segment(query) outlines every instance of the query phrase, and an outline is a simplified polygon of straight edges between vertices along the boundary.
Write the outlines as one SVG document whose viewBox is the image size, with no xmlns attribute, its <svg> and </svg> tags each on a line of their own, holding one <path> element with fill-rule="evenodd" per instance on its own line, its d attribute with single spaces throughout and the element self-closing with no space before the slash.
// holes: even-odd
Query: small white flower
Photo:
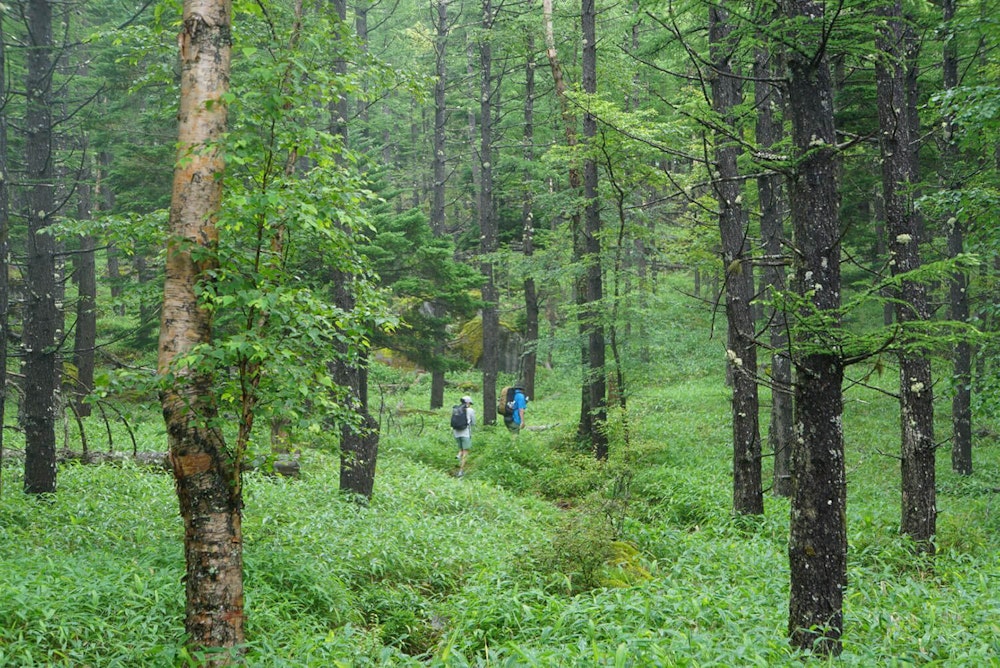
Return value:
<svg viewBox="0 0 1000 668">
<path fill-rule="evenodd" d="M 906 244 L 912 242 L 912 236 L 908 234 L 901 234 L 896 237 L 896 241 L 901 244 Z"/>
</svg>

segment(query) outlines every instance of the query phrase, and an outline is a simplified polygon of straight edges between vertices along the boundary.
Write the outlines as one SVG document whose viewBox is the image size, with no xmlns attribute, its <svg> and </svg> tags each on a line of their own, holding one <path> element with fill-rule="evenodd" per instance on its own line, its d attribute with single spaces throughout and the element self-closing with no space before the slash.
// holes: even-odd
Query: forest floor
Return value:
<svg viewBox="0 0 1000 668">
<path fill-rule="evenodd" d="M 303 445 L 301 479 L 246 474 L 244 522 L 248 666 L 599 666 L 1000 665 L 1000 455 L 996 423 L 979 423 L 972 476 L 951 473 L 947 442 L 939 449 L 937 555 L 918 560 L 899 530 L 898 410 L 891 396 L 857 386 L 844 395 L 848 483 L 849 583 L 845 598 L 844 654 L 835 661 L 800 655 L 787 645 L 789 502 L 767 495 L 763 517 L 732 516 L 731 447 L 722 345 L 709 336 L 709 314 L 663 314 L 660 344 L 648 351 L 655 363 L 630 368 L 627 422 L 617 410 L 611 415 L 612 458 L 601 464 L 573 442 L 579 398 L 571 365 L 540 371 L 536 395 L 529 405 L 530 424 L 547 427 L 513 435 L 501 426 L 477 426 L 467 474 L 459 479 L 446 408 L 398 412 L 396 406 L 426 409 L 430 378 L 397 382 L 405 372 L 373 369 L 373 396 L 381 396 L 383 429 L 372 502 L 360 505 L 338 494 L 338 459 L 318 433 Z M 195 666 L 184 647 L 181 524 L 169 473 L 131 464 L 61 465 L 57 493 L 43 501 L 22 495 L 19 462 L 4 463 L 0 495 L 0 666 Z M 163 449 L 163 429 L 154 407 L 138 408 L 131 430 L 143 450 Z M 949 433 L 947 402 L 939 401 L 939 441 Z M 94 418 L 86 424 L 95 448 L 105 427 Z M 129 437 L 116 425 L 116 448 L 128 448 Z M 573 345 L 566 342 L 555 358 L 573 359 Z M 381 394 L 381 388 L 403 388 L 402 395 Z M 473 384 L 476 375 L 452 379 Z"/>
</svg>

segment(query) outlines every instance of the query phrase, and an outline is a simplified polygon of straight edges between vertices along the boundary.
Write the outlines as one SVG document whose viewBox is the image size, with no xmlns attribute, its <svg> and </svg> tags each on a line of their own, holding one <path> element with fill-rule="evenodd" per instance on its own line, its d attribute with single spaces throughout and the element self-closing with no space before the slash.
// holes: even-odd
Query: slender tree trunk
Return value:
<svg viewBox="0 0 1000 668">
<path fill-rule="evenodd" d="M 214 255 L 218 239 L 215 220 L 221 204 L 224 157 L 217 143 L 226 132 L 227 108 L 223 98 L 228 93 L 231 40 L 231 7 L 227 0 L 185 0 L 180 37 L 181 86 L 177 159 L 174 174 L 159 350 L 158 373 L 163 380 L 160 396 L 167 430 L 170 456 L 185 532 L 186 630 L 192 645 L 199 648 L 225 650 L 205 662 L 210 666 L 230 663 L 232 650 L 244 642 L 241 511 L 242 507 L 241 461 L 226 445 L 219 425 L 210 370 L 175 364 L 198 346 L 212 343 L 212 314 L 200 307 L 196 288 L 216 265 Z"/>
<path fill-rule="evenodd" d="M 340 448 L 340 469 L 339 486 L 342 491 L 350 492 L 370 500 L 373 493 L 380 433 L 378 422 L 369 413 L 367 366 L 367 361 L 364 356 L 356 360 L 337 360 L 334 365 L 335 371 L 335 383 L 349 391 L 349 408 L 361 418 L 357 426 L 345 425 L 341 427 Z M 350 285 L 342 274 L 335 281 L 335 303 L 349 313 L 356 307 L 356 299 L 350 292 Z M 343 355 L 348 351 L 342 350 Z"/>
<path fill-rule="evenodd" d="M 9 215 L 10 211 L 8 171 L 8 138 L 7 113 L 0 113 L 0 493 L 3 492 L 2 472 L 4 449 L 4 429 L 8 389 L 7 376 L 9 329 L 9 310 L 10 224 Z M 0 11 L 0 91 L 7 91 L 6 66 L 6 41 L 4 29 L 5 14 Z M 4 97 L 4 107 L 8 98 Z"/>
<path fill-rule="evenodd" d="M 601 221 L 597 161 L 589 156 L 584 163 L 584 178 L 585 218 L 584 238 L 587 291 L 587 306 L 589 401 L 592 417 L 589 438 L 596 457 L 603 460 L 608 457 L 608 438 L 606 430 L 607 410 L 607 383 L 605 331 L 603 323 L 603 278 L 601 236 Z M 597 84 L 596 35 L 596 9 L 594 0 L 581 0 L 581 20 L 583 41 L 582 62 L 582 81 L 584 93 L 596 96 Z M 583 129 L 585 140 L 592 144 L 597 140 L 597 118 L 587 110 L 583 117 Z"/>
<path fill-rule="evenodd" d="M 973 472 L 972 451 L 972 414 L 971 410 L 972 346 L 968 341 L 962 340 L 956 346 L 953 357 L 954 395 L 952 401 L 952 467 L 954 472 L 968 476 Z M 942 0 L 943 19 L 946 27 L 943 49 L 943 82 L 946 91 L 951 91 L 959 86 L 957 36 L 953 25 L 957 0 Z M 950 319 L 967 324 L 970 316 L 970 308 L 968 292 L 969 284 L 967 274 L 956 271 L 952 276 L 949 285 Z M 949 115 L 945 121 L 945 148 L 944 153 L 950 181 L 945 186 L 952 191 L 959 190 L 960 185 L 956 183 L 953 174 L 959 159 L 957 146 L 955 142 L 953 118 Z M 956 213 L 947 221 L 946 230 L 949 257 L 954 258 L 964 252 L 965 222 L 962 214 Z"/>
<path fill-rule="evenodd" d="M 772 350 L 770 375 L 772 404 L 768 438 L 768 443 L 774 457 L 772 492 L 774 496 L 787 497 L 791 495 L 791 446 L 794 428 L 792 374 L 788 351 L 787 320 L 782 311 L 772 308 L 766 313 L 769 341 Z M 765 257 L 763 261 L 763 280 L 766 294 L 774 295 L 786 289 L 783 246 L 785 242 L 781 206 L 781 184 L 779 174 L 763 173 L 757 179 L 761 232 Z M 755 81 L 755 105 L 757 112 L 756 137 L 759 150 L 767 153 L 781 139 L 782 127 L 776 112 L 780 107 L 779 89 L 768 82 L 776 76 L 777 68 L 768 49 L 758 48 L 755 53 L 754 75 Z"/>
<path fill-rule="evenodd" d="M 543 0 L 543 16 L 546 51 L 552 73 L 556 95 L 559 102 L 561 117 L 563 122 L 567 146 L 571 148 L 576 146 L 578 142 L 576 120 L 568 100 L 567 87 L 555 44 L 553 24 L 553 7 L 552 0 Z M 581 367 L 583 371 L 583 377 L 581 385 L 581 406 L 578 436 L 585 441 L 593 433 L 589 371 L 589 356 L 588 347 L 589 335 L 584 316 L 587 307 L 585 275 L 574 282 L 574 299 L 579 311 L 578 320 L 578 328 L 581 344 Z M 570 223 L 573 236 L 574 260 L 581 261 L 586 254 L 580 212 L 575 206 L 572 210 Z M 571 163 L 568 172 L 568 183 L 570 191 L 575 194 L 580 191 L 582 183 L 579 168 L 575 163 Z"/>
<path fill-rule="evenodd" d="M 526 351 L 523 357 L 521 374 L 523 389 L 528 397 L 535 397 L 535 383 L 539 329 L 539 306 L 536 285 L 530 267 L 530 259 L 533 255 L 534 235 L 534 217 L 533 212 L 534 194 L 532 186 L 533 180 L 529 170 L 525 170 L 525 195 L 522 207 L 523 232 L 522 239 L 524 256 L 528 259 L 529 269 L 524 279 L 525 321 L 525 343 Z M 525 96 L 523 119 L 523 138 L 524 144 L 523 155 L 526 166 L 534 162 L 534 115 L 535 87 L 535 43 L 533 34 L 529 29 L 526 36 Z"/>
<path fill-rule="evenodd" d="M 730 376 L 733 382 L 731 406 L 733 438 L 733 509 L 738 514 L 763 514 L 763 500 L 761 466 L 761 440 L 758 420 L 759 404 L 756 378 L 757 360 L 753 313 L 751 308 L 754 286 L 747 214 L 742 205 L 742 189 L 737 162 L 741 152 L 735 137 L 741 130 L 736 126 L 735 108 L 742 103 L 742 83 L 731 64 L 737 44 L 727 11 L 721 5 L 709 8 L 709 39 L 713 71 L 711 83 L 713 109 L 726 128 L 715 131 L 715 170 L 719 177 L 713 184 L 719 208 L 719 225 L 724 265 L 729 348 L 727 354 Z"/>
<path fill-rule="evenodd" d="M 49 0 L 30 0 L 27 4 L 28 32 L 25 133 L 27 199 L 26 282 L 23 333 L 24 354 L 23 369 L 25 378 L 22 416 L 26 447 L 24 491 L 34 494 L 55 492 L 56 487 L 55 425 L 58 366 L 57 343 L 59 316 L 56 301 L 55 237 L 49 231 L 55 205 L 52 106 L 52 6 Z"/>
<path fill-rule="evenodd" d="M 82 235 L 80 239 L 79 253 L 74 256 L 74 270 L 78 291 L 76 310 L 76 324 L 74 332 L 74 363 L 77 375 L 74 391 L 77 414 L 82 417 L 89 416 L 91 412 L 91 405 L 85 401 L 93 389 L 94 382 L 97 315 L 96 302 L 97 292 L 95 250 L 95 238 L 91 235 Z M 78 217 L 82 220 L 90 220 L 92 202 L 91 173 L 87 168 L 77 186 L 78 196 Z"/>
<path fill-rule="evenodd" d="M 341 461 L 339 484 L 341 490 L 351 492 L 367 499 L 371 498 L 373 492 L 379 441 L 379 424 L 369 413 L 368 398 L 368 380 L 365 355 L 361 353 L 356 360 L 341 359 L 335 360 L 335 379 L 338 385 L 347 389 L 350 409 L 361 417 L 359 426 L 344 425 L 341 429 L 340 440 L 340 457 Z M 343 150 L 350 146 L 347 120 L 351 102 L 343 93 L 331 107 L 331 133 L 340 137 Z M 348 313 L 356 309 L 356 300 L 352 290 L 351 276 L 338 271 L 334 281 L 334 300 L 339 308 Z M 347 0 L 333 0 L 333 6 L 340 24 L 346 27 L 347 15 Z M 338 78 L 346 79 L 348 70 L 347 58 L 339 57 L 335 60 L 334 69 Z M 348 351 L 345 345 L 341 352 L 346 357 Z"/>
<path fill-rule="evenodd" d="M 446 229 L 445 208 L 446 156 L 445 148 L 447 116 L 446 95 L 447 73 L 447 45 L 449 26 L 447 13 L 449 0 L 436 0 L 434 7 L 436 9 L 435 22 L 436 37 L 435 44 L 434 120 L 432 169 L 433 177 L 430 226 L 436 236 L 444 235 Z"/>
<path fill-rule="evenodd" d="M 121 316 L 125 315 L 125 305 L 122 299 L 123 289 L 118 248 L 112 243 L 108 243 L 106 250 L 106 273 L 109 285 L 113 312 L 117 315 Z M 106 151 L 102 151 L 98 154 L 97 175 L 96 179 L 97 189 L 95 195 L 98 199 L 98 205 L 101 211 L 108 213 L 113 211 L 115 204 L 115 195 L 113 190 L 105 184 L 112 167 L 112 155 Z"/>
<path fill-rule="evenodd" d="M 885 193 L 886 221 L 891 273 L 896 277 L 920 267 L 918 218 L 913 203 L 913 190 L 917 179 L 915 145 L 912 140 L 907 83 L 909 55 L 906 51 L 906 38 L 900 0 L 880 6 L 876 13 L 883 18 L 876 34 L 876 46 L 881 56 L 876 63 L 877 100 L 883 188 Z M 915 349 L 908 342 L 907 327 L 929 320 L 926 286 L 916 281 L 902 279 L 896 309 L 896 319 L 902 328 L 903 350 L 899 353 L 900 373 L 900 403 L 902 446 L 902 531 L 914 539 L 923 550 L 932 551 L 936 524 L 935 453 L 933 426 L 933 400 L 930 361 L 926 353 Z"/>
<path fill-rule="evenodd" d="M 789 548 L 790 577 L 789 634 L 794 647 L 834 656 L 842 652 L 843 598 L 847 582 L 846 481 L 842 416 L 843 362 L 835 352 L 815 348 L 813 340 L 840 326 L 836 313 L 841 305 L 839 201 L 837 189 L 838 161 L 833 115 L 833 88 L 826 52 L 815 52 L 824 23 L 824 5 L 810 0 L 786 0 L 784 10 L 797 29 L 790 36 L 802 49 L 790 48 L 786 55 L 790 72 L 788 105 L 797 167 L 790 181 L 789 190 L 793 232 L 795 289 L 808 298 L 808 310 L 829 314 L 820 331 L 796 333 L 796 383 L 795 390 L 796 430 L 792 454 L 792 491 Z"/>
<path fill-rule="evenodd" d="M 480 92 L 480 147 L 479 154 L 480 176 L 479 218 L 481 253 L 488 255 L 496 252 L 498 243 L 498 232 L 493 199 L 493 89 L 492 66 L 492 29 L 494 18 L 494 11 L 491 0 L 482 0 L 483 30 L 479 45 L 481 87 Z M 480 266 L 484 281 L 482 293 L 485 304 L 482 310 L 482 338 L 483 350 L 482 361 L 483 383 L 483 422 L 488 425 L 496 423 L 496 386 L 498 374 L 499 309 L 499 294 L 495 282 L 494 267 L 492 259 L 485 259 Z"/>
<path fill-rule="evenodd" d="M 435 10 L 435 65 L 433 145 L 432 172 L 433 176 L 430 224 L 434 234 L 440 236 L 447 232 L 445 200 L 446 188 L 446 129 L 448 116 L 446 92 L 447 80 L 447 45 L 450 29 L 448 18 L 448 0 L 436 0 L 433 6 Z M 435 409 L 444 406 L 445 372 L 440 369 L 432 369 L 432 380 L 430 408 Z M 435 348 L 435 357 L 444 354 L 444 347 L 443 343 Z"/>
</svg>

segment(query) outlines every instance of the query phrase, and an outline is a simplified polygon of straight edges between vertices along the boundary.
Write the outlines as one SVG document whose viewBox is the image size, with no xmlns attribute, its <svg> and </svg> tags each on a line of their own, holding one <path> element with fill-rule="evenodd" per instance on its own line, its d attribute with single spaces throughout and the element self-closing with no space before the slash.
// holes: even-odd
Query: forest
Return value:
<svg viewBox="0 0 1000 668">
<path fill-rule="evenodd" d="M 143 2 L 20 0 L 0 5 L 0 646 L 0 666 L 490 666 L 995 665 L 1000 652 L 1000 484 L 997 278 L 1000 274 L 1000 92 L 998 8 L 993 0 L 702 1 L 406 0 L 150 0 Z M 459 455 L 449 416 L 464 395 L 476 411 L 468 456 Z M 504 418 L 504 388 L 518 386 L 528 400 L 521 425 Z"/>
</svg>

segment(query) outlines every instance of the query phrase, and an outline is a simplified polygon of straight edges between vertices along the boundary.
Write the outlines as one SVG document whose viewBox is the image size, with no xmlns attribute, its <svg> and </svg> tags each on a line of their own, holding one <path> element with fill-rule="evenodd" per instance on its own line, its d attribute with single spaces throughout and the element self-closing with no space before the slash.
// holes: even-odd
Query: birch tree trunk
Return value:
<svg viewBox="0 0 1000 668">
<path fill-rule="evenodd" d="M 181 85 L 177 160 L 174 173 L 157 371 L 163 380 L 160 396 L 167 431 L 170 456 L 185 534 L 186 630 L 194 647 L 222 651 L 208 655 L 206 665 L 222 665 L 232 661 L 232 650 L 244 642 L 241 512 L 242 508 L 241 463 L 227 447 L 218 424 L 211 371 L 177 362 L 212 340 L 212 315 L 200 306 L 196 290 L 216 265 L 214 256 L 218 239 L 215 220 L 221 204 L 224 155 L 218 144 L 226 131 L 231 41 L 231 6 L 228 0 L 185 0 L 180 40 Z"/>
</svg>

